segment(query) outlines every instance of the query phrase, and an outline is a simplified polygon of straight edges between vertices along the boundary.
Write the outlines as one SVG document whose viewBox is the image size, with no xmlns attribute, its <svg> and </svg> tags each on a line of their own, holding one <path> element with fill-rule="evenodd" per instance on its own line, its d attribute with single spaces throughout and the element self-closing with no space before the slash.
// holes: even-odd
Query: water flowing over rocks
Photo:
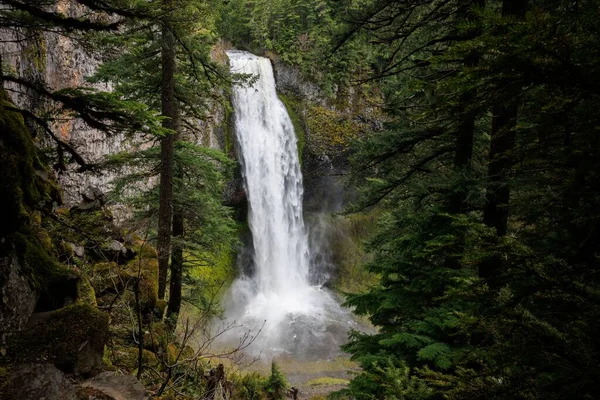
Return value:
<svg viewBox="0 0 600 400">
<path fill-rule="evenodd" d="M 251 86 L 238 86 L 234 88 L 233 101 L 235 112 L 235 125 L 245 186 L 249 202 L 248 219 L 252 235 L 254 274 L 249 276 L 244 275 L 232 285 L 230 302 L 226 305 L 228 319 L 239 323 L 256 334 L 260 329 L 260 333 L 250 348 L 253 353 L 274 354 L 289 353 L 299 357 L 325 357 L 332 352 L 338 353 L 337 346 L 345 337 L 351 319 L 328 292 L 317 286 L 311 286 L 309 279 L 310 250 L 303 218 L 303 187 L 296 139 L 292 122 L 276 93 L 272 67 L 269 60 L 246 52 L 232 51 L 229 54 L 232 72 L 251 74 L 258 78 Z"/>
</svg>

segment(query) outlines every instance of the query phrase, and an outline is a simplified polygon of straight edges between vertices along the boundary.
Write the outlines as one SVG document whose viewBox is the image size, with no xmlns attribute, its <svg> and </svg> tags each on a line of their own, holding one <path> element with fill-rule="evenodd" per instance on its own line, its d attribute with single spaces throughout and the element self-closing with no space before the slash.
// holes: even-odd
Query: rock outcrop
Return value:
<svg viewBox="0 0 600 400">
<path fill-rule="evenodd" d="M 1 298 L 0 305 L 0 346 L 6 342 L 8 333 L 22 330 L 25 326 L 30 316 L 34 311 L 38 298 L 38 294 L 31 288 L 17 257 L 15 250 L 9 247 L 0 257 L 0 294 Z"/>
<path fill-rule="evenodd" d="M 144 387 L 134 376 L 128 375 L 119 375 L 113 372 L 103 372 L 93 378 L 82 383 L 81 386 L 84 389 L 92 389 L 113 400 L 149 400 L 150 398 Z"/>
<path fill-rule="evenodd" d="M 12 371 L 4 398 L 8 399 L 29 400 L 78 400 L 75 387 L 68 381 L 63 373 L 51 364 L 34 364 L 24 364 L 16 366 Z"/>
</svg>

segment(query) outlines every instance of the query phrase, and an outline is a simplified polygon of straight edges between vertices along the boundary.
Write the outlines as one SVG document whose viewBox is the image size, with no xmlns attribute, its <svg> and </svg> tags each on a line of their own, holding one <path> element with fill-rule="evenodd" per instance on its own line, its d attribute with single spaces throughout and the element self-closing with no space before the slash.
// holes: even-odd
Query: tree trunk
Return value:
<svg viewBox="0 0 600 400">
<path fill-rule="evenodd" d="M 175 134 L 165 136 L 161 140 L 161 158 L 158 227 L 157 244 L 159 269 L 158 290 L 159 299 L 164 299 L 165 295 L 170 254 L 172 227 L 173 203 L 173 165 Z M 161 93 L 162 115 L 167 118 L 163 121 L 163 126 L 176 132 L 178 124 L 178 114 L 175 96 L 175 40 L 169 22 L 163 22 L 162 35 L 163 40 L 161 53 L 162 59 L 162 87 Z M 165 7 L 170 7 L 171 0 L 162 0 Z"/>
<path fill-rule="evenodd" d="M 488 171 L 488 186 L 486 192 L 486 204 L 484 208 L 484 224 L 495 229 L 499 237 L 507 234 L 509 212 L 510 192 L 509 179 L 515 142 L 515 128 L 517 120 L 519 98 L 517 94 L 502 103 L 495 106 L 492 111 L 491 138 Z M 504 263 L 501 255 L 498 254 L 487 259 L 480 265 L 479 272 L 480 277 L 487 279 L 491 287 L 497 286 L 497 279 Z M 502 15 L 506 17 L 513 17 L 520 20 L 524 18 L 527 7 L 527 0 L 503 0 Z"/>
<path fill-rule="evenodd" d="M 183 264 L 183 248 L 180 241 L 183 237 L 184 231 L 184 219 L 181 211 L 176 206 L 173 218 L 173 237 L 175 240 L 172 247 L 171 264 L 170 270 L 171 272 L 169 299 L 167 313 L 167 318 L 172 326 L 173 330 L 176 326 L 177 318 L 180 310 L 182 298 L 182 286 Z M 177 175 L 181 175 L 179 171 Z"/>
<path fill-rule="evenodd" d="M 460 100 L 459 107 L 459 117 L 460 119 L 457 130 L 456 146 L 454 168 L 457 173 L 465 173 L 470 169 L 473 153 L 474 132 L 475 122 L 478 112 L 468 109 L 475 96 L 475 92 L 471 90 L 463 94 Z M 463 188 L 459 188 L 451 195 L 450 202 L 450 214 L 456 214 L 461 213 L 465 207 L 465 202 L 467 195 L 467 191 Z M 480 55 L 478 52 L 472 52 L 464 58 L 464 66 L 468 69 L 479 65 Z M 466 13 L 466 21 L 473 21 L 475 18 L 474 8 L 484 6 L 485 0 L 475 0 Z M 468 39 L 476 38 L 480 34 L 479 29 L 471 29 L 466 35 Z"/>
</svg>

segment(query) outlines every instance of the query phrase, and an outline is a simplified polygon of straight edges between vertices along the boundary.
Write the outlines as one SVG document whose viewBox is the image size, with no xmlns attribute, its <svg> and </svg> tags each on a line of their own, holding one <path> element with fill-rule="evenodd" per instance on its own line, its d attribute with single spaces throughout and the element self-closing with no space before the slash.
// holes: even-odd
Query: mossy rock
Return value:
<svg viewBox="0 0 600 400">
<path fill-rule="evenodd" d="M 38 158 L 37 150 L 32 137 L 24 122 L 22 115 L 16 111 L 12 110 L 14 106 L 5 91 L 0 90 L 0 165 L 2 165 L 2 178 L 0 182 L 0 207 L 3 213 L 3 222 L 0 226 L 0 237 L 17 231 L 23 226 L 28 224 L 33 210 L 41 208 L 48 209 L 53 202 L 60 202 L 60 192 L 56 183 L 50 178 L 51 174 Z"/>
<path fill-rule="evenodd" d="M 166 300 L 162 299 L 158 299 L 156 303 L 155 312 L 156 315 L 161 319 L 164 314 L 166 309 L 168 305 L 168 303 Z"/>
<path fill-rule="evenodd" d="M 292 122 L 296 136 L 297 142 L 298 155 L 301 165 L 303 162 L 303 157 L 304 149 L 306 142 L 306 132 L 304 124 L 300 117 L 300 113 L 302 108 L 301 101 L 299 98 L 293 96 L 287 95 L 279 94 L 280 99 L 284 105 Z"/>
<path fill-rule="evenodd" d="M 108 315 L 89 305 L 80 304 L 68 306 L 58 310 L 46 313 L 34 314 L 29 322 L 34 321 L 32 326 L 10 338 L 8 348 L 8 358 L 15 362 L 51 362 L 58 368 L 65 372 L 74 372 L 85 376 L 102 367 L 102 358 L 105 344 L 108 334 Z"/>
<path fill-rule="evenodd" d="M 3 176 L 0 182 L 0 201 L 5 221 L 0 225 L 0 235 L 5 235 L 17 231 L 30 216 L 25 206 L 32 206 L 39 202 L 44 196 L 42 188 L 37 185 L 36 170 L 42 168 L 36 153 L 35 146 L 29 132 L 24 123 L 22 115 L 9 109 L 15 106 L 10 102 L 6 91 L 0 90 L 0 131 L 2 135 L 0 139 L 0 162 L 3 168 Z"/>
<path fill-rule="evenodd" d="M 88 305 L 95 307 L 97 307 L 96 297 L 94 289 L 88 277 L 86 276 L 81 276 L 77 284 L 77 304 L 81 304 Z"/>
<path fill-rule="evenodd" d="M 74 300 L 77 293 L 71 293 L 72 283 L 77 281 L 78 277 L 73 270 L 58 262 L 52 248 L 49 248 L 47 243 L 40 241 L 39 236 L 34 232 L 35 228 L 24 227 L 13 236 L 18 258 L 29 281 L 32 288 L 40 293 L 42 297 L 46 297 L 53 305 L 48 308 L 53 309 L 63 306 L 65 297 L 70 297 Z"/>
<path fill-rule="evenodd" d="M 90 283 L 96 295 L 100 297 L 107 293 L 116 293 L 123 288 L 119 279 L 119 265 L 114 262 L 99 262 L 91 266 L 90 278 Z"/>
<path fill-rule="evenodd" d="M 121 346 L 117 346 L 110 351 L 110 360 L 113 366 L 122 371 L 129 373 L 133 373 L 138 367 L 138 349 L 134 347 Z M 144 349 L 142 353 L 142 361 L 145 366 L 156 366 L 158 362 L 155 354 L 148 350 Z"/>
<path fill-rule="evenodd" d="M 144 347 L 149 350 L 156 352 L 167 347 L 170 342 L 172 338 L 163 322 L 155 322 L 148 326 L 144 335 Z"/>
<path fill-rule="evenodd" d="M 138 255 L 137 257 L 127 263 L 125 269 L 121 269 L 121 278 L 125 281 L 129 281 L 134 287 L 139 277 L 140 302 L 144 313 L 148 313 L 155 309 L 158 299 L 158 261 L 156 257 L 151 258 Z"/>
</svg>

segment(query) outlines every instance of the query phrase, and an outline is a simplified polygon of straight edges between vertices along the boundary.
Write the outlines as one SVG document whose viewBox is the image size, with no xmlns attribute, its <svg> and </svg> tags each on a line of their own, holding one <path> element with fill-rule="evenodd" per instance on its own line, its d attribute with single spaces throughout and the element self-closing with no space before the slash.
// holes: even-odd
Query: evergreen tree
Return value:
<svg viewBox="0 0 600 400">
<path fill-rule="evenodd" d="M 382 277 L 380 283 L 363 294 L 349 296 L 348 302 L 380 328 L 375 336 L 355 332 L 345 347 L 364 369 L 347 390 L 355 398 L 416 398 L 444 396 L 450 398 L 594 398 L 598 368 L 587 361 L 599 351 L 593 333 L 597 326 L 598 260 L 592 248 L 597 246 L 597 206 L 597 138 L 593 132 L 598 120 L 598 94 L 590 74 L 598 71 L 598 2 L 537 1 L 532 3 L 508 1 L 464 2 L 424 1 L 393 2 L 375 1 L 354 19 L 352 30 L 367 30 L 383 45 L 382 54 L 390 55 L 375 74 L 387 88 L 387 104 L 394 118 L 385 131 L 365 138 L 356 157 L 360 175 L 368 178 L 363 205 L 377 204 L 389 210 L 370 246 L 375 258 L 367 267 Z M 427 386 L 406 394 L 407 385 L 391 393 L 384 383 L 393 372 L 400 375 L 407 368 L 405 383 L 416 379 Z"/>
<path fill-rule="evenodd" d="M 153 4 L 156 17 L 141 24 L 136 24 L 124 34 L 112 35 L 104 38 L 104 43 L 119 49 L 99 70 L 94 80 L 112 81 L 116 84 L 115 90 L 125 97 L 140 99 L 152 107 L 162 109 L 164 127 L 172 133 L 160 138 L 161 160 L 158 166 L 160 172 L 157 247 L 159 251 L 159 297 L 164 298 L 167 284 L 167 272 L 170 266 L 171 277 L 168 315 L 175 317 L 179 313 L 184 262 L 184 249 L 181 244 L 186 242 L 186 224 L 191 223 L 191 233 L 203 228 L 193 224 L 204 219 L 193 217 L 184 199 L 188 196 L 195 196 L 194 201 L 206 201 L 211 195 L 218 199 L 221 195 L 208 187 L 222 187 L 223 182 L 221 178 L 209 183 L 200 179 L 205 173 L 209 175 L 220 168 L 217 164 L 225 162 L 223 156 L 217 157 L 214 152 L 210 153 L 215 165 L 201 161 L 208 153 L 197 150 L 191 153 L 189 145 L 185 140 L 198 140 L 198 132 L 209 117 L 210 108 L 220 102 L 224 103 L 224 88 L 231 84 L 227 69 L 211 60 L 210 51 L 215 39 L 211 29 L 211 11 L 208 4 L 200 1 L 167 0 Z M 231 226 L 226 212 L 218 211 L 203 220 L 209 224 Z M 204 196 L 191 195 L 187 191 L 192 188 L 197 191 L 208 190 Z M 200 175 L 197 180 L 189 179 L 190 168 Z M 206 204 L 193 203 L 199 210 L 206 208 Z M 203 172 L 197 170 L 199 164 L 208 169 Z M 232 242 L 221 235 L 222 243 Z M 192 161 L 194 154 L 201 159 Z M 186 156 L 176 154 L 182 150 Z M 230 232 L 229 227 L 223 231 Z"/>
</svg>

